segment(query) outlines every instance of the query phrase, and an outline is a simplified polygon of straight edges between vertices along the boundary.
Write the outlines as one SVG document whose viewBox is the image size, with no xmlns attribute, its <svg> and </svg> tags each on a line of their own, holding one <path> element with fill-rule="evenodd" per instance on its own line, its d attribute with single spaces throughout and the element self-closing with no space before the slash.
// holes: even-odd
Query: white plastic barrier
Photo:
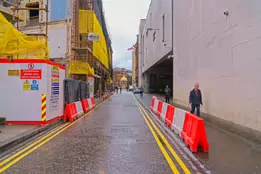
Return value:
<svg viewBox="0 0 261 174">
<path fill-rule="evenodd" d="M 0 59 L 0 77 L 1 81 L 0 90 L 0 113 L 1 117 L 5 117 L 7 124 L 47 124 L 63 116 L 64 106 L 64 88 L 63 81 L 65 78 L 65 67 L 59 65 L 53 62 L 40 60 L 16 60 L 11 62 L 7 59 Z"/>
<path fill-rule="evenodd" d="M 153 112 L 156 113 L 157 113 L 158 109 L 159 101 L 158 99 L 155 99 L 154 107 L 153 108 Z"/>
<path fill-rule="evenodd" d="M 88 102 L 90 109 L 93 109 L 94 107 L 92 103 L 91 98 L 86 99 L 88 100 Z"/>
<path fill-rule="evenodd" d="M 77 111 L 79 116 L 84 114 L 84 112 L 82 106 L 82 102 L 81 101 L 77 101 L 76 103 L 75 101 Z"/>
<path fill-rule="evenodd" d="M 179 135 L 181 138 L 181 132 L 182 134 L 185 119 L 186 113 L 186 111 L 178 108 L 176 108 L 174 114 L 174 120 L 172 124 L 172 127 L 175 133 Z"/>
<path fill-rule="evenodd" d="M 161 119 L 165 122 L 167 111 L 169 104 L 168 104 L 164 102 L 163 101 L 162 110 Z"/>
</svg>

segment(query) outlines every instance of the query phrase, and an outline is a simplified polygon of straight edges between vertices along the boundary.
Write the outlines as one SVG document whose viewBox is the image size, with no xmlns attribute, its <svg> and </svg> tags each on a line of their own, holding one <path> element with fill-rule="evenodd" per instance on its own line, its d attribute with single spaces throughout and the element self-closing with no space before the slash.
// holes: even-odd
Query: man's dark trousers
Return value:
<svg viewBox="0 0 261 174">
<path fill-rule="evenodd" d="M 191 113 L 194 114 L 196 108 L 197 112 L 197 116 L 200 117 L 200 104 L 192 104 L 191 109 Z"/>
<path fill-rule="evenodd" d="M 170 99 L 169 95 L 165 95 L 166 104 L 167 103 L 169 103 L 169 99 Z"/>
</svg>

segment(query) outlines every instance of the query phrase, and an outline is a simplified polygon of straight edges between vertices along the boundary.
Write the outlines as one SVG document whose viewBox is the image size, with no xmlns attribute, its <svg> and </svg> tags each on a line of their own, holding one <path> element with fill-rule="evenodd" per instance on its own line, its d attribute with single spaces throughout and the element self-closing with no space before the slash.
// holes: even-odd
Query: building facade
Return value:
<svg viewBox="0 0 261 174">
<path fill-rule="evenodd" d="M 166 60 L 172 60 L 172 69 L 167 69 L 168 72 L 172 74 L 172 89 L 174 102 L 185 107 L 190 107 L 188 99 L 190 90 L 192 89 L 195 83 L 199 83 L 203 93 L 203 102 L 202 111 L 210 116 L 206 118 L 226 122 L 230 127 L 241 128 L 246 128 L 251 131 L 261 132 L 261 110 L 258 104 L 261 102 L 260 94 L 259 90 L 261 86 L 260 77 L 261 72 L 260 65 L 261 25 L 261 14 L 260 7 L 261 3 L 254 0 L 240 2 L 232 0 L 225 1 L 215 0 L 210 1 L 204 0 L 200 0 L 196 2 L 192 0 L 184 1 L 172 0 L 174 1 L 160 1 L 152 0 L 150 6 L 146 19 L 141 19 L 138 38 L 139 44 L 138 76 L 139 86 L 143 85 L 146 90 L 147 84 L 153 86 L 154 83 L 168 84 L 166 79 L 162 82 L 156 80 L 155 71 L 161 77 L 164 70 L 170 62 Z M 168 62 L 163 66 L 157 66 L 163 61 Z"/>
<path fill-rule="evenodd" d="M 172 86 L 172 62 L 167 63 L 165 62 L 172 53 L 172 13 L 171 9 L 172 0 L 157 1 L 159 0 L 152 0 L 145 20 L 141 20 L 139 31 L 139 60 L 140 60 L 139 65 L 139 83 L 144 87 L 144 91 L 147 92 L 155 91 L 162 92 L 166 85 Z M 164 66 L 166 65 L 170 65 L 170 67 Z M 165 65 L 163 65 L 163 61 Z"/>
<path fill-rule="evenodd" d="M 136 87 L 135 76 L 135 71 L 136 65 L 135 67 L 136 63 L 136 58 L 135 51 L 136 50 L 132 51 L 132 84 L 135 88 Z"/>
<path fill-rule="evenodd" d="M 203 93 L 203 104 L 202 111 L 217 118 L 228 121 L 230 125 L 247 127 L 257 131 L 261 131 L 261 119 L 260 115 L 261 111 L 259 104 L 261 101 L 260 93 L 261 83 L 260 79 L 261 69 L 260 55 L 261 35 L 261 12 L 260 10 L 261 2 L 253 0 L 245 1 L 237 1 L 229 0 L 225 1 L 215 0 L 211 1 L 205 0 L 199 0 L 196 4 L 193 0 L 183 1 L 174 0 L 173 9 L 174 7 L 174 27 L 173 31 L 174 49 L 174 70 L 173 75 L 174 89 L 174 102 L 188 107 L 188 96 L 190 91 L 195 83 L 199 83 Z"/>
<path fill-rule="evenodd" d="M 112 77 L 112 54 L 113 54 L 109 32 L 106 25 L 102 0 L 22 0 L 18 3 L 18 1 L 8 0 L 9 3 L 0 3 L 0 10 L 9 21 L 13 23 L 18 30 L 26 34 L 34 36 L 38 36 L 38 38 L 48 39 L 48 45 L 50 48 L 50 60 L 66 66 L 68 71 L 67 74 L 69 78 L 77 79 L 87 81 L 88 76 L 95 76 L 95 93 L 99 90 L 103 91 L 109 88 L 109 83 Z M 90 40 L 89 36 L 94 34 L 98 35 L 98 40 Z M 25 9 L 15 10 L 15 14 L 9 7 L 16 7 Z M 48 7 L 48 12 L 42 9 Z"/>
<path fill-rule="evenodd" d="M 113 71 L 113 86 L 116 87 L 114 86 L 118 86 L 120 87 L 124 81 L 125 88 L 127 86 L 133 85 L 131 83 L 132 79 L 132 75 L 131 71 L 127 70 L 123 68 L 114 68 Z M 125 79 L 126 77 L 127 81 Z M 124 79 L 123 81 L 121 80 Z"/>
<path fill-rule="evenodd" d="M 134 66 L 135 66 L 133 73 L 135 74 L 134 77 L 134 82 L 136 87 L 138 87 L 139 83 L 139 77 L 138 79 L 139 75 L 139 70 L 138 66 L 139 62 L 139 49 L 138 34 L 137 36 L 137 41 L 135 45 L 135 54 L 134 52 L 135 56 L 135 62 Z"/>
</svg>

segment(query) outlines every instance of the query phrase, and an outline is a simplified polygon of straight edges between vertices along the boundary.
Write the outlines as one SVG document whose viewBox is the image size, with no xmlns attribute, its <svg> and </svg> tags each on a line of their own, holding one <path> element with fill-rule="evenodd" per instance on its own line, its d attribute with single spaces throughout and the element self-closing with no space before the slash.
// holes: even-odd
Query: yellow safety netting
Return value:
<svg viewBox="0 0 261 174">
<path fill-rule="evenodd" d="M 98 34 L 100 37 L 100 42 L 93 42 L 93 53 L 96 58 L 107 68 L 110 69 L 109 65 L 111 61 L 111 55 L 108 55 L 108 47 L 106 43 L 105 37 L 103 33 L 103 31 L 98 19 L 97 19 L 96 15 L 93 11 L 89 10 L 80 10 L 79 21 L 79 30 L 80 34 L 87 34 L 91 33 Z"/>
<path fill-rule="evenodd" d="M 95 73 L 94 74 L 94 69 L 90 67 L 90 65 L 86 62 L 81 62 L 73 61 L 75 62 L 71 62 L 70 64 L 69 73 L 67 74 L 72 75 L 72 74 L 76 75 L 80 75 L 80 74 L 93 76 Z"/>
<path fill-rule="evenodd" d="M 40 38 L 36 36 L 29 36 L 20 32 L 0 13 L 0 58 L 7 58 L 7 56 L 13 56 L 13 59 L 41 59 L 45 60 L 49 58 L 49 48 L 50 47 L 46 46 L 45 38 Z"/>
<path fill-rule="evenodd" d="M 110 77 L 110 85 L 111 83 L 112 85 L 113 81 Z"/>
</svg>

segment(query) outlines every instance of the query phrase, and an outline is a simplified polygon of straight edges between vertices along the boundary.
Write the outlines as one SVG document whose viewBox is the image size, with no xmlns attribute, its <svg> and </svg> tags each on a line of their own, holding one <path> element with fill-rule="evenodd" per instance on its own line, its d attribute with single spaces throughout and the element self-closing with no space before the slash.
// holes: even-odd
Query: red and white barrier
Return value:
<svg viewBox="0 0 261 174">
<path fill-rule="evenodd" d="M 82 105 L 82 102 L 80 101 L 76 101 L 78 102 L 75 102 L 77 112 L 79 116 L 83 115 L 84 113 Z"/>
<path fill-rule="evenodd" d="M 151 110 L 163 120 L 167 125 L 169 127 L 177 134 L 181 137 L 185 144 L 191 148 L 189 149 L 193 152 L 197 152 L 198 148 L 202 147 L 204 152 L 209 152 L 209 148 L 208 139 L 206 133 L 206 129 L 204 124 L 204 120 L 199 117 L 198 117 L 179 108 L 177 108 L 157 99 L 158 98 L 154 97 L 152 99 L 152 103 Z"/>
<path fill-rule="evenodd" d="M 103 100 L 106 100 L 110 98 L 110 94 L 106 93 L 108 94 L 106 94 L 103 96 Z"/>
<path fill-rule="evenodd" d="M 159 101 L 157 98 L 158 97 L 153 97 L 152 99 L 152 103 L 151 110 L 155 113 L 157 113 L 158 109 Z"/>
<path fill-rule="evenodd" d="M 88 101 L 88 99 L 86 99 L 82 101 L 82 105 L 84 113 L 86 113 L 90 111 L 91 110 L 90 105 Z"/>
<path fill-rule="evenodd" d="M 191 151 L 193 152 L 197 152 L 199 146 L 202 147 L 202 148 L 204 152 L 208 152 L 210 147 L 208 143 L 208 137 L 207 139 L 206 129 L 204 125 L 204 120 L 190 113 L 186 113 L 186 119 L 184 123 L 184 127 L 182 133 L 182 139 L 185 143 L 188 147 L 189 146 Z"/>
<path fill-rule="evenodd" d="M 167 111 L 169 106 L 169 104 L 168 104 L 164 102 L 163 101 L 161 112 L 159 113 L 160 115 L 160 119 L 161 117 L 162 121 L 166 122 L 167 115 Z"/>
<path fill-rule="evenodd" d="M 67 104 L 66 107 L 64 115 L 64 119 L 63 119 L 65 123 L 68 119 L 71 123 L 72 122 L 78 118 L 78 112 L 76 108 L 76 104 L 74 103 L 70 103 L 72 104 Z"/>
<path fill-rule="evenodd" d="M 90 98 L 82 101 L 78 101 L 67 105 L 66 106 L 64 117 L 64 121 L 65 123 L 68 119 L 71 122 L 77 119 L 77 118 L 85 113 L 89 112 L 92 109 L 96 107 L 96 104 L 94 98 Z"/>
<path fill-rule="evenodd" d="M 175 118 L 172 124 L 172 130 L 181 137 L 181 136 L 183 129 L 185 119 L 186 113 L 186 111 L 178 108 L 176 108 L 174 113 L 175 117 Z"/>
</svg>

